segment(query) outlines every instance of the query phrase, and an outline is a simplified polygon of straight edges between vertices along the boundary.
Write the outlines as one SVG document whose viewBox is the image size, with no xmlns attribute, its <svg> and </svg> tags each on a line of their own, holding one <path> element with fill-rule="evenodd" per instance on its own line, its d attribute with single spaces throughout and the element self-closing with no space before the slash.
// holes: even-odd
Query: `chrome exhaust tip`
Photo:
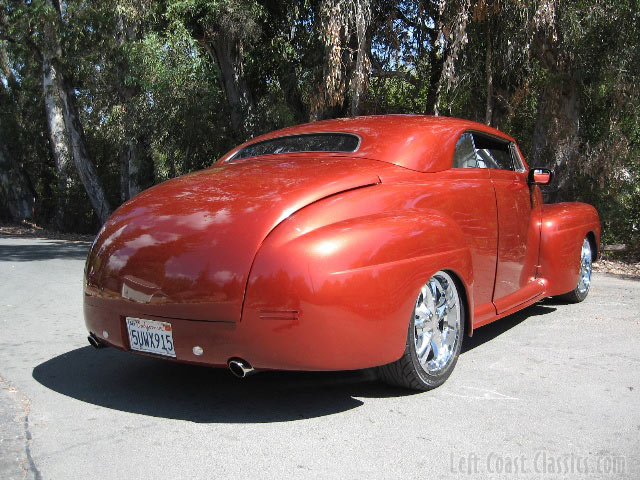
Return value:
<svg viewBox="0 0 640 480">
<path fill-rule="evenodd" d="M 87 338 L 90 345 L 97 349 L 107 348 L 107 345 L 103 344 L 92 332 Z"/>
<path fill-rule="evenodd" d="M 231 359 L 228 363 L 229 369 L 233 375 L 239 378 L 244 378 L 249 375 L 255 372 L 254 368 L 247 362 L 241 359 Z"/>
</svg>

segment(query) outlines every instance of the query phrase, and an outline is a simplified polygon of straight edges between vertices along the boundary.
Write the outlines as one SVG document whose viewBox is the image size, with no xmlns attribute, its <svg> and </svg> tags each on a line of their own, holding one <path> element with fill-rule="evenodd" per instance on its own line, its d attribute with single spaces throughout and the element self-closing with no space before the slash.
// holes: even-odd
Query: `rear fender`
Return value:
<svg viewBox="0 0 640 480">
<path fill-rule="evenodd" d="M 599 256 L 600 248 L 600 223 L 597 211 L 591 206 L 587 204 L 574 202 L 575 203 L 563 203 L 543 206 L 542 216 L 539 270 L 538 275 L 548 281 L 547 294 L 550 296 L 564 294 L 574 289 L 577 284 L 580 267 L 580 252 L 584 238 L 590 233 L 595 244 L 595 257 Z"/>
<path fill-rule="evenodd" d="M 315 339 L 310 345 L 296 345 L 308 368 L 333 362 L 336 368 L 364 368 L 393 362 L 401 356 L 405 347 L 409 319 L 420 288 L 432 274 L 441 269 L 448 269 L 460 279 L 468 299 L 473 277 L 471 258 L 460 229 L 453 220 L 436 211 L 421 209 L 406 210 L 399 213 L 379 213 L 344 219 L 308 230 L 303 227 L 310 224 L 306 216 L 317 214 L 323 207 L 320 202 L 297 213 L 274 230 L 260 248 L 251 271 L 246 293 L 242 323 L 250 323 L 254 331 L 279 329 L 289 352 L 292 347 L 285 339 L 288 332 L 300 339 L 300 328 L 308 333 L 303 338 Z M 341 343 L 328 360 L 321 353 L 312 351 L 316 342 Z M 470 300 L 467 311 L 474 311 Z"/>
</svg>

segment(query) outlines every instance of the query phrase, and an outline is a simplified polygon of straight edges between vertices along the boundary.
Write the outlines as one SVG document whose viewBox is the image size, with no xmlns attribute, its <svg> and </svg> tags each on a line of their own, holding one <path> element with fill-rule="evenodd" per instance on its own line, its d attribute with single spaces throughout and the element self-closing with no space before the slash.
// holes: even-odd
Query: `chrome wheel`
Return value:
<svg viewBox="0 0 640 480">
<path fill-rule="evenodd" d="M 414 308 L 414 343 L 416 355 L 422 369 L 429 374 L 438 374 L 447 368 L 454 358 L 460 338 L 461 309 L 457 287 L 450 275 L 443 271 L 439 271 L 431 277 L 427 283 L 422 287 Z"/>
<path fill-rule="evenodd" d="M 585 238 L 582 246 L 580 262 L 581 262 L 580 270 L 577 288 L 579 294 L 583 295 L 587 293 L 590 287 L 592 266 L 592 254 L 590 241 L 586 238 Z"/>
<path fill-rule="evenodd" d="M 442 270 L 437 272 L 421 287 L 414 305 L 407 330 L 407 338 L 403 355 L 394 362 L 378 367 L 378 375 L 387 383 L 416 390 L 426 391 L 442 385 L 451 374 L 457 362 L 464 337 L 466 305 L 458 290 L 458 284 L 452 275 Z"/>
<path fill-rule="evenodd" d="M 576 286 L 568 293 L 557 296 L 561 299 L 570 303 L 579 303 L 585 300 L 589 292 L 591 283 L 592 265 L 594 253 L 588 236 L 583 239 L 582 247 L 580 251 L 580 267 Z"/>
</svg>

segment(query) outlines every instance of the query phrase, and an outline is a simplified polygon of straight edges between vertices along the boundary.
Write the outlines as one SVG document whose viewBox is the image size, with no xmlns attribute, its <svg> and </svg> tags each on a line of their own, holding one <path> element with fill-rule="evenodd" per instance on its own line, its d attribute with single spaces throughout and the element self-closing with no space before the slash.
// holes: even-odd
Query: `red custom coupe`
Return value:
<svg viewBox="0 0 640 480">
<path fill-rule="evenodd" d="M 529 169 L 514 139 L 482 124 L 450 118 L 415 116 L 381 116 L 322 121 L 276 131 L 249 141 L 227 153 L 210 168 L 162 183 L 122 204 L 99 232 L 87 260 L 84 287 L 84 312 L 90 343 L 178 361 L 228 367 L 241 378 L 255 369 L 336 370 L 378 367 L 382 380 L 421 391 L 441 385 L 454 369 L 465 334 L 549 296 L 562 295 L 571 302 L 581 302 L 589 292 L 592 262 L 599 252 L 600 222 L 594 207 L 579 203 L 543 205 L 539 185 L 549 183 L 553 172 L 540 168 Z"/>
</svg>

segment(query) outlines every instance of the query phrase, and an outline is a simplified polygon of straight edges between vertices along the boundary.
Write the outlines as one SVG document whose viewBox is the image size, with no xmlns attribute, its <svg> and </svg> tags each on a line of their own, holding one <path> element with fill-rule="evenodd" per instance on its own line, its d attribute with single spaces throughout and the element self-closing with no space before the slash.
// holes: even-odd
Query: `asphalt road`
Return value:
<svg viewBox="0 0 640 480">
<path fill-rule="evenodd" d="M 595 273 L 590 297 L 580 305 L 563 305 L 549 300 L 481 329 L 466 342 L 455 372 L 445 385 L 431 392 L 416 394 L 379 384 L 369 372 L 307 373 L 268 372 L 237 380 L 226 371 L 167 363 L 107 349 L 98 351 L 87 346 L 81 306 L 81 282 L 87 243 L 0 237 L 0 479 L 251 478 L 512 478 L 640 478 L 640 282 Z"/>
</svg>

